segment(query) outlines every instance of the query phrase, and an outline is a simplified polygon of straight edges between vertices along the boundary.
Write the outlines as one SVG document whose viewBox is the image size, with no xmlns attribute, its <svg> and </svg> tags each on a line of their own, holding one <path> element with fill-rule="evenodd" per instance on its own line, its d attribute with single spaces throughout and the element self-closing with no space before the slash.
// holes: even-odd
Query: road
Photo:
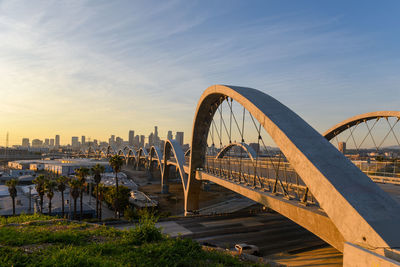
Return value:
<svg viewBox="0 0 400 267">
<path fill-rule="evenodd" d="M 263 257 L 292 266 L 316 266 L 329 263 L 332 266 L 342 266 L 342 254 L 308 231 L 293 222 L 278 214 L 274 213 L 267 213 L 251 214 L 242 212 L 228 215 L 218 216 L 181 217 L 170 221 L 163 221 L 156 224 L 163 229 L 161 230 L 172 237 L 180 236 L 191 238 L 201 243 L 228 249 L 233 250 L 236 243 L 246 243 L 258 246 Z M 135 226 L 128 224 L 125 225 L 114 226 L 120 229 L 128 229 Z M 303 264 L 298 265 L 299 262 Z"/>
</svg>

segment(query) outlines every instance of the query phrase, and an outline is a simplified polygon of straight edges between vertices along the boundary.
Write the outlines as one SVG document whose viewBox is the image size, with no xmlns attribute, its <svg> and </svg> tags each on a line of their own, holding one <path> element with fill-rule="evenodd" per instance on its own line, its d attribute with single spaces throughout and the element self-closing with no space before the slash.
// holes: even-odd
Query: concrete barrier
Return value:
<svg viewBox="0 0 400 267">
<path fill-rule="evenodd" d="M 400 267 L 400 261 L 387 257 L 389 255 L 394 258 L 396 257 L 396 252 L 383 250 L 374 252 L 360 246 L 346 242 L 344 246 L 344 250 L 343 267 L 364 267 L 368 266 L 375 267 Z M 385 254 L 385 256 L 378 254 L 379 253 Z M 400 257 L 398 253 L 397 257 Z"/>
</svg>

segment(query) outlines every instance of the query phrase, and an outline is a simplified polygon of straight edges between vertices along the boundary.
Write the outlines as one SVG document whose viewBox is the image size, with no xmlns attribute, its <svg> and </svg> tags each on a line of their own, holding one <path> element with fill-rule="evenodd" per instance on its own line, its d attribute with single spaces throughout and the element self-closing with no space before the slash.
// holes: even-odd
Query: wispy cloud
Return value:
<svg viewBox="0 0 400 267">
<path fill-rule="evenodd" d="M 334 100 L 347 105 L 351 103 L 352 91 L 373 93 L 372 86 L 389 79 L 386 89 L 396 94 L 393 85 L 400 82 L 393 73 L 386 73 L 373 83 L 363 81 L 365 74 L 372 73 L 370 68 L 355 68 L 352 66 L 367 65 L 364 51 L 365 43 L 371 41 L 370 36 L 357 34 L 340 27 L 340 17 L 330 17 L 323 20 L 309 19 L 295 12 L 234 20 L 232 14 L 239 8 L 235 3 L 227 8 L 223 3 L 212 6 L 190 1 L 135 2 L 127 1 L 34 1 L 1 1 L 0 6 L 0 80 L 0 93 L 2 112 L 0 123 L 4 125 L 13 125 L 17 136 L 23 135 L 27 125 L 31 126 L 26 134 L 50 134 L 63 130 L 67 136 L 74 134 L 86 134 L 102 138 L 111 133 L 125 135 L 128 129 L 133 128 L 146 134 L 157 123 L 162 131 L 183 129 L 188 137 L 191 130 L 193 115 L 198 98 L 206 87 L 216 83 L 236 84 L 259 88 L 276 97 L 306 117 L 317 127 L 323 128 L 328 123 L 317 123 L 325 111 L 318 115 L 312 110 L 325 106 L 324 101 Z M 371 102 L 366 97 L 362 99 L 367 105 Z M 325 115 L 331 114 L 333 110 L 328 108 Z M 339 115 L 330 117 L 336 120 Z M 399 62 L 389 62 L 395 65 Z"/>
</svg>

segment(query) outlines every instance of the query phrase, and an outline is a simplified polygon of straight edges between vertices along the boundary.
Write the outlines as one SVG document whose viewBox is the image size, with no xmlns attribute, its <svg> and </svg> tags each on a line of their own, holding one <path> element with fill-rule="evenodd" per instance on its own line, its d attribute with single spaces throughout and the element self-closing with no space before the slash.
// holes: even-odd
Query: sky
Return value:
<svg viewBox="0 0 400 267">
<path fill-rule="evenodd" d="M 106 141 L 111 134 L 127 139 L 129 130 L 135 130 L 135 134 L 148 135 L 157 124 L 161 138 L 165 138 L 168 130 L 185 132 L 185 142 L 189 144 L 196 105 L 203 91 L 213 84 L 228 84 L 256 88 L 274 97 L 297 113 L 320 132 L 349 117 L 366 112 L 381 110 L 399 110 L 400 96 L 400 36 L 400 1 L 266 1 L 222 1 L 148 1 L 36 1 L 0 0 L 0 145 L 5 145 L 7 131 L 10 144 L 20 144 L 23 137 L 45 139 L 60 133 L 62 144 L 71 143 L 71 136 L 83 136 Z"/>
</svg>

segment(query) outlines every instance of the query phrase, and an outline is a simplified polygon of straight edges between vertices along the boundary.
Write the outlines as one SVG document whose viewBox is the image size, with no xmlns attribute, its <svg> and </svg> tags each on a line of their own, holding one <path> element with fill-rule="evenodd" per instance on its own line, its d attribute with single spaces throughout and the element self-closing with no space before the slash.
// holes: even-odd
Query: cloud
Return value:
<svg viewBox="0 0 400 267">
<path fill-rule="evenodd" d="M 2 124 L 16 124 L 12 118 L 19 118 L 19 129 L 24 129 L 24 119 L 37 118 L 37 134 L 52 134 L 55 130 L 79 134 L 87 132 L 104 140 L 106 135 L 113 133 L 125 135 L 129 127 L 146 134 L 152 130 L 154 124 L 158 124 L 161 131 L 182 129 L 190 137 L 193 115 L 198 99 L 204 89 L 215 83 L 235 84 L 259 88 L 277 98 L 311 121 L 313 125 L 324 129 L 323 116 L 336 120 L 346 112 L 355 112 L 354 107 L 343 108 L 334 117 L 326 102 L 350 105 L 355 95 L 365 93 L 362 98 L 367 108 L 371 101 L 367 99 L 378 93 L 372 88 L 388 78 L 386 88 L 396 95 L 395 86 L 400 83 L 394 73 L 384 73 L 380 78 L 373 74 L 367 83 L 363 80 L 372 70 L 365 65 L 368 51 L 364 45 L 373 39 L 368 35 L 356 34 L 342 27 L 340 17 L 308 18 L 304 12 L 268 13 L 263 17 L 235 17 L 241 5 L 234 1 L 231 5 L 186 1 L 139 2 L 123 1 L 34 1 L 1 1 L 0 6 L 0 79 L 0 93 L 7 116 L 0 118 Z M 378 63 L 398 66 L 398 62 L 385 63 L 379 58 Z M 320 114 L 315 114 L 315 109 L 321 109 Z"/>
</svg>

